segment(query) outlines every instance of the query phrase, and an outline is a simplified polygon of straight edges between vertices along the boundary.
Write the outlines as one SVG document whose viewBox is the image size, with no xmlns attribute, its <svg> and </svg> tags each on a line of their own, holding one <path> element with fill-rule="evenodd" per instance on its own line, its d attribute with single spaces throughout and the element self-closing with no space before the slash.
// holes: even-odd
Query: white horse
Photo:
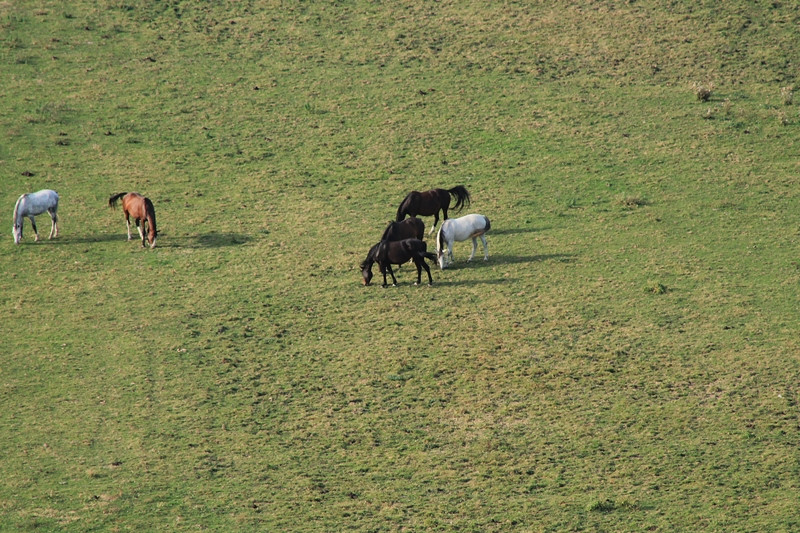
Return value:
<svg viewBox="0 0 800 533">
<path fill-rule="evenodd" d="M 14 215 L 13 234 L 15 243 L 19 244 L 23 236 L 23 222 L 25 217 L 29 217 L 35 236 L 37 242 L 39 238 L 34 216 L 47 211 L 51 217 L 52 223 L 51 231 L 49 237 L 51 239 L 58 236 L 58 221 L 57 212 L 59 197 L 55 191 L 51 190 L 42 190 L 37 192 L 24 194 L 20 196 L 16 203 L 14 210 Z"/>
<path fill-rule="evenodd" d="M 471 238 L 473 246 L 469 261 L 473 260 L 477 247 L 477 238 L 480 237 L 484 250 L 484 260 L 488 260 L 488 245 L 484 234 L 491 228 L 489 219 L 485 215 L 475 214 L 470 214 L 458 218 L 445 220 L 440 227 L 437 239 L 437 258 L 441 270 L 453 262 L 453 241 L 464 241 Z"/>
</svg>

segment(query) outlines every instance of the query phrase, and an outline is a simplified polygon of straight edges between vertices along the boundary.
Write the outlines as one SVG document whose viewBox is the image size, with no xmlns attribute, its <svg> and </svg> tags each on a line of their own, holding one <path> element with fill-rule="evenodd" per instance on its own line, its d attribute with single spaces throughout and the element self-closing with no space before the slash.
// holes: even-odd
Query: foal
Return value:
<svg viewBox="0 0 800 533">
<path fill-rule="evenodd" d="M 380 271 L 383 275 L 383 287 L 387 287 L 387 271 L 392 276 L 393 286 L 398 284 L 391 267 L 392 264 L 400 265 L 410 260 L 414 262 L 417 268 L 417 280 L 415 285 L 421 284 L 421 271 L 424 267 L 429 279 L 429 285 L 433 284 L 430 269 L 424 259 L 436 260 L 436 256 L 427 251 L 427 246 L 424 241 L 417 239 L 406 239 L 401 241 L 390 241 L 382 240 L 370 249 L 366 258 L 361 264 L 363 280 L 364 285 L 370 285 L 372 277 L 372 267 L 375 262 L 379 264 Z"/>
</svg>

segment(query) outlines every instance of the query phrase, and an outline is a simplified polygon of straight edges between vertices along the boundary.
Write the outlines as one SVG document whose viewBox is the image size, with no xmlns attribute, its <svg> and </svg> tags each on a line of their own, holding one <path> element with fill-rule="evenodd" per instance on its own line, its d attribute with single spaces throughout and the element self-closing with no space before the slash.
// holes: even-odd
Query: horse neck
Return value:
<svg viewBox="0 0 800 533">
<path fill-rule="evenodd" d="M 144 205 L 145 215 L 148 222 L 149 228 L 149 232 L 154 235 L 157 233 L 155 211 L 153 206 L 151 202 L 145 200 Z"/>
<path fill-rule="evenodd" d="M 388 225 L 383 234 L 381 237 L 381 240 L 388 240 L 389 238 L 390 233 L 391 233 L 395 223 L 393 222 Z"/>
<path fill-rule="evenodd" d="M 25 202 L 28 194 L 24 194 L 20 196 L 15 205 L 13 216 L 14 220 L 14 225 L 19 224 L 24 216 L 24 209 L 23 205 Z"/>
</svg>

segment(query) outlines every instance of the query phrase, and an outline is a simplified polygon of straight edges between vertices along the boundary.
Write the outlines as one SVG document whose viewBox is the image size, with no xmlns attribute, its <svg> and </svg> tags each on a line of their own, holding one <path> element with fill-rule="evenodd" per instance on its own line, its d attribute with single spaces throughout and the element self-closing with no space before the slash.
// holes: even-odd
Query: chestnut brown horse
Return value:
<svg viewBox="0 0 800 533">
<path fill-rule="evenodd" d="M 412 190 L 401 203 L 397 211 L 396 221 L 402 221 L 407 215 L 413 217 L 418 215 L 427 216 L 434 216 L 434 221 L 429 233 L 433 232 L 439 219 L 439 211 L 443 211 L 443 219 L 447 221 L 450 206 L 451 196 L 457 200 L 452 208 L 459 210 L 470 203 L 470 194 L 462 184 L 448 190 L 439 188 L 421 192 Z"/>
<path fill-rule="evenodd" d="M 430 286 L 433 282 L 430 269 L 425 260 L 429 259 L 435 261 L 436 257 L 433 253 L 427 252 L 427 246 L 425 242 L 418 239 L 406 239 L 399 241 L 390 241 L 382 240 L 370 249 L 366 258 L 360 265 L 364 285 L 370 285 L 372 277 L 372 267 L 374 263 L 378 263 L 380 271 L 383 275 L 383 287 L 387 286 L 387 272 L 391 275 L 394 287 L 398 284 L 391 267 L 392 264 L 400 265 L 412 259 L 417 267 L 417 280 L 415 285 L 421 284 L 421 271 L 423 267 L 428 275 Z"/>
<path fill-rule="evenodd" d="M 389 223 L 380 240 L 395 241 L 402 240 L 408 238 L 414 238 L 422 240 L 424 233 L 424 222 L 420 219 L 415 217 L 411 217 L 402 221 L 398 222 L 393 221 Z"/>
<path fill-rule="evenodd" d="M 127 239 L 131 240 L 131 232 L 130 217 L 133 217 L 138 231 L 142 240 L 142 247 L 146 247 L 146 239 L 149 243 L 151 248 L 155 247 L 158 233 L 157 229 L 155 212 L 153 204 L 150 199 L 145 197 L 138 193 L 127 193 L 123 192 L 109 197 L 109 207 L 115 207 L 118 200 L 122 197 L 122 205 L 127 227 Z M 145 240 L 145 232 L 147 235 Z"/>
</svg>

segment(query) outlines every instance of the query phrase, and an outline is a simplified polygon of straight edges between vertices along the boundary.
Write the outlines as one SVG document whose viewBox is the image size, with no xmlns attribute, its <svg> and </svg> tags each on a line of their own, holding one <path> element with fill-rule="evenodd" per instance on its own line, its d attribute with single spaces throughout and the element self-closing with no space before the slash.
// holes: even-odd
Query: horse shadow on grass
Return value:
<svg viewBox="0 0 800 533">
<path fill-rule="evenodd" d="M 489 260 L 485 261 L 481 258 L 479 259 L 476 253 L 476 258 L 469 262 L 465 260 L 457 261 L 446 268 L 446 270 L 455 270 L 473 268 L 483 268 L 506 264 L 531 263 L 550 262 L 571 263 L 575 261 L 575 254 L 545 254 L 529 256 L 523 256 L 500 254 L 490 255 Z"/>
<path fill-rule="evenodd" d="M 512 235 L 528 233 L 541 232 L 546 231 L 553 228 L 547 227 L 540 227 L 538 228 L 508 228 L 496 229 L 492 228 L 486 234 L 489 238 L 494 235 Z"/>
<path fill-rule="evenodd" d="M 60 237 L 53 239 L 51 242 L 58 245 L 79 244 L 110 242 L 114 241 L 125 242 L 128 237 L 124 234 L 96 234 L 92 235 L 82 235 L 72 236 L 74 235 Z"/>
<path fill-rule="evenodd" d="M 239 233 L 215 233 L 211 233 L 182 237 L 171 239 L 166 237 L 158 242 L 158 247 L 169 248 L 190 248 L 195 249 L 218 248 L 246 245 L 253 240 L 253 236 Z"/>
<path fill-rule="evenodd" d="M 491 255 L 488 261 L 474 259 L 470 262 L 463 261 L 454 263 L 447 267 L 444 271 L 440 271 L 436 265 L 436 270 L 443 274 L 449 271 L 467 270 L 473 268 L 485 268 L 499 265 L 529 263 L 553 262 L 570 263 L 574 262 L 575 258 L 574 254 L 546 254 L 530 256 L 523 256 L 505 255 Z M 445 279 L 436 280 L 436 284 L 452 286 L 481 284 L 498 285 L 516 282 L 518 278 L 503 277 L 480 280 L 461 280 L 455 279 L 451 280 Z"/>
</svg>

